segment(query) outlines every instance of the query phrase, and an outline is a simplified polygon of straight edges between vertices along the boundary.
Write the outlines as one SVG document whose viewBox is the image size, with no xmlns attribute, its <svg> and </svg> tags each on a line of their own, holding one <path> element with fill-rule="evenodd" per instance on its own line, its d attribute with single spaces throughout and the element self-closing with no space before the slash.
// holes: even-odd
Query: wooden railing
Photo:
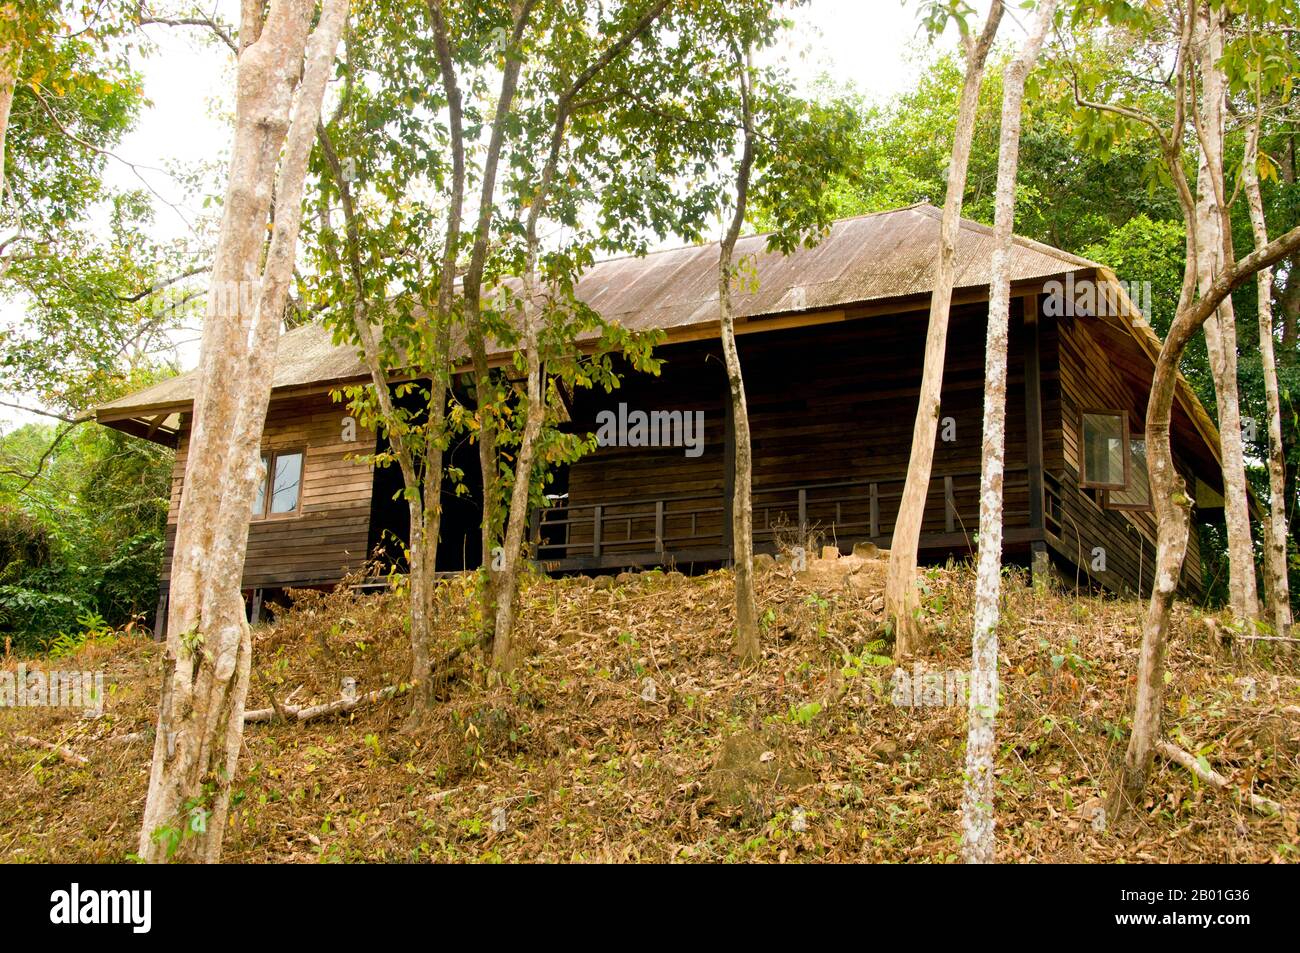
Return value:
<svg viewBox="0 0 1300 953">
<path fill-rule="evenodd" d="M 544 564 L 654 563 L 672 557 L 678 561 L 726 559 L 730 548 L 726 504 L 721 491 L 710 492 L 576 505 L 558 505 L 534 511 L 530 531 L 537 558 Z M 759 488 L 753 492 L 754 540 L 756 548 L 772 549 L 780 542 L 799 544 L 812 532 L 840 541 L 870 540 L 887 546 L 902 496 L 903 478 L 885 481 L 842 481 Z M 922 538 L 956 547 L 973 537 L 978 523 L 979 473 L 935 475 L 931 483 Z M 1007 491 L 1028 489 L 1026 469 L 1008 469 L 1005 479 Z M 1013 509 L 1004 514 L 1007 522 L 1027 520 L 1027 512 Z"/>
</svg>

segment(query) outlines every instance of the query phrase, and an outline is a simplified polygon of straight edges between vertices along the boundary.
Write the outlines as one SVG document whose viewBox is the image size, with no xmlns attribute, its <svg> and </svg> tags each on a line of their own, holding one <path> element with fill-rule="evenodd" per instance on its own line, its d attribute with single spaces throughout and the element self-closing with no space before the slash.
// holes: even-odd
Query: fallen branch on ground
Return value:
<svg viewBox="0 0 1300 953">
<path fill-rule="evenodd" d="M 1166 741 L 1158 741 L 1155 746 L 1156 750 L 1169 760 L 1185 768 L 1201 781 L 1217 789 L 1235 793 L 1240 799 L 1244 793 L 1218 772 L 1204 766 L 1188 752 Z M 1277 802 L 1251 792 L 1248 796 L 1250 807 L 1258 813 L 1268 815 L 1286 813 L 1284 806 Z"/>
<path fill-rule="evenodd" d="M 335 701 L 313 706 L 282 706 L 279 714 L 274 707 L 244 712 L 244 724 L 270 721 L 279 716 L 302 722 L 325 715 L 343 712 L 349 712 L 361 705 L 391 697 L 397 693 L 399 686 L 394 685 L 358 696 L 354 699 L 342 698 Z"/>
<path fill-rule="evenodd" d="M 85 765 L 89 763 L 88 759 L 60 745 L 49 742 L 27 735 L 14 735 L 15 741 L 28 747 L 40 748 L 52 752 L 65 762 L 78 765 Z"/>
<path fill-rule="evenodd" d="M 330 714 L 341 712 L 349 712 L 360 705 L 389 698 L 396 694 L 401 686 L 394 685 L 359 696 L 354 699 L 341 698 L 335 701 L 313 706 L 291 706 L 286 703 L 276 703 L 272 695 L 273 707 L 248 711 L 244 715 L 244 723 L 267 722 L 275 719 L 304 721 Z M 469 646 L 461 645 L 452 649 L 430 664 L 431 677 L 445 677 L 449 673 L 441 671 L 464 653 Z"/>
<path fill-rule="evenodd" d="M 1300 643 L 1300 638 L 1285 636 L 1253 634 L 1242 632 L 1225 626 L 1214 618 L 1208 617 L 1202 620 L 1211 636 L 1224 645 L 1230 644 L 1234 640 L 1279 642 L 1289 644 L 1295 644 Z"/>
<path fill-rule="evenodd" d="M 142 731 L 116 736 L 112 736 L 101 739 L 104 743 L 113 744 L 131 744 L 148 740 L 152 735 L 152 731 Z"/>
</svg>

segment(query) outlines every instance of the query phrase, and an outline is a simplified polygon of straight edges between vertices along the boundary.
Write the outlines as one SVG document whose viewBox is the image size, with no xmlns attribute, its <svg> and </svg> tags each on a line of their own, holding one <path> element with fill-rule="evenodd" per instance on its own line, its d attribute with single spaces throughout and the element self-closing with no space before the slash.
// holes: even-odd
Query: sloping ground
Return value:
<svg viewBox="0 0 1300 953">
<path fill-rule="evenodd" d="M 798 582 L 781 568 L 759 574 L 766 654 L 761 668 L 741 673 L 728 655 L 730 579 L 721 573 L 693 579 L 658 572 L 609 580 L 534 580 L 526 588 L 522 620 L 529 660 L 508 686 L 489 689 L 474 653 L 458 659 L 432 722 L 406 731 L 404 696 L 305 723 L 249 724 L 225 858 L 233 862 L 404 860 L 473 861 L 954 861 L 957 857 L 966 714 L 954 679 L 893 681 L 880 630 L 881 599 L 871 587 Z M 1289 861 L 1300 851 L 1300 717 L 1282 710 L 1300 703 L 1296 656 L 1223 646 L 1191 611 L 1179 609 L 1171 644 L 1166 735 L 1230 778 L 1234 785 L 1286 804 L 1289 815 L 1264 817 L 1199 784 L 1182 768 L 1159 762 L 1142 813 L 1124 824 L 1106 825 L 1094 814 L 1122 753 L 1138 637 L 1139 603 L 1035 592 L 1009 574 L 1002 641 L 1003 704 L 999 726 L 999 859 L 1007 861 Z M 107 671 L 106 714 L 94 720 L 51 709 L 0 710 L 0 860 L 124 861 L 135 848 L 148 771 L 161 653 L 151 643 L 126 639 L 48 666 Z M 250 708 L 270 706 L 268 691 L 292 706 L 338 698 L 340 678 L 356 677 L 361 693 L 397 682 L 407 663 L 396 596 L 308 596 L 276 626 L 258 631 Z M 924 664 L 931 671 L 963 670 L 967 664 L 972 594 L 968 569 L 930 571 L 926 609 L 937 643 Z M 444 588 L 444 643 L 448 649 L 475 626 L 464 581 Z M 18 733 L 59 744 L 89 760 L 81 766 L 14 739 Z"/>
</svg>

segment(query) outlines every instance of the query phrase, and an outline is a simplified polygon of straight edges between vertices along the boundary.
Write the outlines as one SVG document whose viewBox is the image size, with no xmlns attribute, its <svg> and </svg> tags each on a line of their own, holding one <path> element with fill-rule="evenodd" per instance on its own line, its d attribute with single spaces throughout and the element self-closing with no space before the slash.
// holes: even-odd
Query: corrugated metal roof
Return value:
<svg viewBox="0 0 1300 953">
<path fill-rule="evenodd" d="M 737 243 L 736 257 L 755 255 L 756 285 L 734 297 L 735 315 L 740 319 L 836 308 L 928 293 L 939 241 L 941 211 L 927 204 L 837 221 L 818 245 L 786 255 L 765 252 L 766 235 L 743 236 Z M 718 322 L 718 243 L 711 243 L 598 262 L 582 276 L 577 288 L 578 297 L 608 320 L 635 331 L 662 330 L 668 332 Z M 287 332 L 280 340 L 274 386 L 276 390 L 366 377 L 366 370 L 352 347 L 334 345 L 330 331 L 316 323 Z M 194 398 L 195 376 L 192 371 L 96 408 L 100 420 L 185 405 Z M 992 229 L 964 219 L 958 244 L 955 289 L 971 289 L 989 285 L 993 245 Z M 1095 263 L 1026 239 L 1016 238 L 1012 262 L 1012 280 L 1031 280 L 1097 267 Z"/>
</svg>

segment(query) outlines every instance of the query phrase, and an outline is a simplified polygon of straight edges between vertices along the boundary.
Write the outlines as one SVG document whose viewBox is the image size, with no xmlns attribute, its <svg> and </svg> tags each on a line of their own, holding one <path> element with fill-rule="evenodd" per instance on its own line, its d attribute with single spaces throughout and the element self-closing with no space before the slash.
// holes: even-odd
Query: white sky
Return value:
<svg viewBox="0 0 1300 953">
<path fill-rule="evenodd" d="M 158 169 L 219 161 L 228 151 L 233 59 L 226 47 L 210 40 L 203 29 L 150 26 L 148 32 L 158 48 L 140 63 L 148 105 L 135 128 L 114 152 L 130 162 Z M 775 53 L 801 85 L 809 85 L 824 73 L 838 84 L 853 84 L 872 101 L 883 101 L 908 88 L 919 74 L 925 43 L 918 33 L 916 0 L 812 0 L 791 13 L 796 26 Z M 157 202 L 156 230 L 160 239 L 185 236 L 201 210 L 188 204 L 182 187 L 163 172 L 140 169 L 152 189 L 178 210 Z M 138 175 L 121 163 L 110 160 L 105 175 L 111 185 L 125 189 L 141 187 Z M 237 0 L 209 0 L 204 7 L 217 10 L 228 23 L 238 19 Z M 0 431 L 34 418 L 0 407 Z M 21 321 L 21 308 L 5 303 L 0 319 L 7 326 Z M 982 17 L 989 0 L 974 0 L 973 5 Z M 182 362 L 189 366 L 198 355 L 182 352 Z M 1013 38 L 1022 31 L 1011 25 L 1002 31 Z"/>
<path fill-rule="evenodd" d="M 202 29 L 152 26 L 147 29 L 159 50 L 142 63 L 146 95 L 153 103 L 117 151 L 126 159 L 161 168 L 172 162 L 187 164 L 221 158 L 228 148 L 229 129 L 221 113 L 229 108 L 233 75 L 232 58 L 225 46 L 210 42 Z M 795 28 L 775 52 L 801 84 L 810 84 L 824 73 L 838 83 L 851 83 L 873 100 L 883 101 L 906 89 L 920 73 L 919 58 L 927 47 L 917 28 L 917 0 L 813 0 L 792 12 Z M 170 201 L 182 201 L 181 191 L 163 174 L 145 172 L 154 188 Z M 159 211 L 159 229 L 168 234 L 183 234 L 187 229 L 178 214 L 162 206 Z M 125 188 L 139 186 L 138 178 L 118 162 L 108 170 L 110 181 Z M 230 23 L 238 17 L 233 0 L 216 0 L 214 5 Z M 973 5 L 983 14 L 989 0 L 975 0 Z"/>
</svg>

